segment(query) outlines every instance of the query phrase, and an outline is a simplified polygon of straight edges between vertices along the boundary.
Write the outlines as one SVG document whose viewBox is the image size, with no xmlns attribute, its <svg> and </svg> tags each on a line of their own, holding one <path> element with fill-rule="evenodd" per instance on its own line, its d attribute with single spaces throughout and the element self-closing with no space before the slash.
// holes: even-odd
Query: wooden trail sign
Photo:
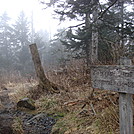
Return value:
<svg viewBox="0 0 134 134">
<path fill-rule="evenodd" d="M 119 92 L 119 102 L 120 126 L 120 134 L 133 134 L 133 111 L 132 94 L 134 94 L 134 66 L 131 66 L 131 64 L 130 59 L 129 59 L 123 58 L 120 63 L 122 65 L 102 66 L 91 66 L 91 77 L 92 87 L 95 88 L 109 90 Z"/>
<path fill-rule="evenodd" d="M 93 88 L 96 88 L 110 90 L 118 92 L 129 93 L 134 94 L 134 66 L 124 66 L 119 65 L 115 66 L 92 66 L 91 68 L 92 84 Z"/>
</svg>

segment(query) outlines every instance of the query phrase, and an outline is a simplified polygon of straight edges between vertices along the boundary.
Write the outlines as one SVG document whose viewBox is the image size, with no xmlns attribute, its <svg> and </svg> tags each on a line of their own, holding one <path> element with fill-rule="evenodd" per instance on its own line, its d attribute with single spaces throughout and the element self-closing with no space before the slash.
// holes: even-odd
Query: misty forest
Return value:
<svg viewBox="0 0 134 134">
<path fill-rule="evenodd" d="M 122 121 L 120 97 L 124 92 L 132 97 L 134 85 L 134 4 L 134 0 L 37 0 L 43 10 L 51 10 L 53 19 L 51 21 L 54 23 L 58 23 L 56 28 L 52 30 L 57 32 L 52 32 L 43 29 L 37 30 L 33 19 L 33 14 L 29 17 L 25 11 L 20 11 L 15 19 L 10 16 L 6 10 L 0 14 L 0 134 L 120 134 L 133 134 L 133 117 L 130 122 Z M 116 74 L 115 69 L 122 70 L 122 68 L 125 70 L 120 76 Z M 108 72 L 109 68 L 113 68 L 114 71 Z M 44 19 L 47 19 L 47 15 L 44 12 Z M 133 107 L 129 112 L 133 115 Z M 117 76 L 119 79 L 120 83 L 116 82 Z M 127 127 L 122 128 L 123 122 Z M 62 27 L 57 26 L 62 23 Z M 131 103 L 131 99 L 126 100 Z M 122 93 L 120 95 L 120 89 Z"/>
</svg>

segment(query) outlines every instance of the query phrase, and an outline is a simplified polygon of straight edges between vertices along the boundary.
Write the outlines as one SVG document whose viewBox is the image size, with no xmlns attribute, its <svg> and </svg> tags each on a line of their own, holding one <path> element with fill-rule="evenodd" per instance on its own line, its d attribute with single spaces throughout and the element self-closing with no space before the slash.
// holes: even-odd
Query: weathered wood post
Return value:
<svg viewBox="0 0 134 134">
<path fill-rule="evenodd" d="M 120 134 L 133 134 L 133 111 L 132 98 L 132 94 L 134 94 L 134 66 L 131 65 L 131 60 L 126 58 L 122 58 L 120 61 L 120 65 L 107 65 L 95 66 L 91 66 L 91 80 L 93 88 L 103 89 L 108 90 L 119 92 L 119 114 L 120 120 L 119 118 L 120 124 Z"/>
<path fill-rule="evenodd" d="M 127 93 L 119 93 L 119 111 L 120 117 L 119 115 L 120 119 L 119 118 L 120 125 L 120 134 L 133 134 L 133 101 L 132 96 L 134 95 Z M 126 58 L 121 58 L 120 61 L 120 65 L 131 65 L 131 60 Z"/>
<path fill-rule="evenodd" d="M 43 68 L 41 64 L 41 62 L 38 51 L 36 44 L 32 44 L 28 47 L 30 47 L 30 49 L 32 56 L 32 60 L 33 60 L 36 73 L 37 76 L 39 80 L 39 86 L 38 84 L 39 89 L 40 89 L 44 90 L 48 92 L 48 91 L 52 93 L 58 93 L 60 92 L 59 87 L 59 86 L 49 81 L 46 76 L 44 72 Z"/>
<path fill-rule="evenodd" d="M 43 68 L 41 64 L 41 62 L 40 58 L 36 44 L 32 44 L 28 47 L 30 47 L 31 55 L 32 53 L 32 58 L 34 65 L 37 77 L 38 77 L 39 81 L 39 83 L 43 83 L 42 82 L 46 83 L 48 80 L 45 75 Z"/>
</svg>

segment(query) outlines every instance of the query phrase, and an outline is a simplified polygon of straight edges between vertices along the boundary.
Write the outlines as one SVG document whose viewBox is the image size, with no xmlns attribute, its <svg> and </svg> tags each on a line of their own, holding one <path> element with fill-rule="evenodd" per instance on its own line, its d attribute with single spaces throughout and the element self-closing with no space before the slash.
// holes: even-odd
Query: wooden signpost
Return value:
<svg viewBox="0 0 134 134">
<path fill-rule="evenodd" d="M 91 66 L 91 75 L 92 87 L 95 88 L 109 90 L 119 92 L 119 102 L 120 126 L 120 134 L 133 134 L 133 111 L 132 98 L 132 94 L 134 94 L 134 66 L 131 65 L 131 60 L 126 58 L 122 58 L 120 61 L 120 65 L 109 65 L 95 66 Z"/>
</svg>

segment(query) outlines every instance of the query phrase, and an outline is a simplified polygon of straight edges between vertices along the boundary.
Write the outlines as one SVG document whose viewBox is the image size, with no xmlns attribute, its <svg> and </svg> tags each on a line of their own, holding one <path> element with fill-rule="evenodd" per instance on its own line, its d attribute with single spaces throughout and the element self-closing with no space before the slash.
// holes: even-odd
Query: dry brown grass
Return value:
<svg viewBox="0 0 134 134">
<path fill-rule="evenodd" d="M 105 108 L 102 112 L 97 115 L 95 121 L 94 121 L 92 126 L 91 126 L 93 133 L 94 134 L 119 134 L 119 114 L 118 110 L 119 111 L 117 106 L 108 106 L 110 107 Z"/>
<path fill-rule="evenodd" d="M 58 72 L 58 69 L 56 69 L 51 70 L 48 72 L 46 74 L 49 80 L 53 81 L 54 82 L 59 85 L 61 85 L 67 88 L 73 87 L 75 86 L 79 87 L 78 86 L 84 83 L 86 84 L 87 82 L 89 85 L 89 77 L 87 73 L 86 72 L 87 69 L 85 65 L 84 67 L 85 64 L 84 61 L 73 61 L 63 69 L 67 70 L 59 73 L 61 74 L 57 73 L 58 74 L 54 73 L 54 71 L 52 70 L 57 70 Z"/>
<path fill-rule="evenodd" d="M 65 91 L 61 89 L 61 92 L 58 94 L 49 94 L 41 93 L 42 95 L 36 102 L 37 112 L 44 112 L 49 114 L 49 116 L 52 116 L 57 119 L 57 123 L 56 124 L 53 128 L 53 132 L 58 132 L 58 134 L 112 134 L 116 134 L 116 130 L 118 133 L 118 108 L 117 110 L 118 102 L 118 94 L 111 92 L 100 90 L 94 90 L 94 93 L 92 92 L 93 90 L 90 86 L 90 78 L 88 73 L 87 75 L 87 69 L 83 66 L 83 62 L 74 61 L 67 67 L 67 71 L 66 73 L 64 72 L 59 74 L 55 74 L 52 70 L 46 73 L 48 79 L 56 84 L 60 85 L 65 87 Z M 6 86 L 12 90 L 10 94 L 11 98 L 15 101 L 19 101 L 18 100 L 23 97 L 26 97 L 29 90 L 37 85 L 37 82 L 33 80 L 30 82 L 26 80 L 23 80 L 19 82 L 8 82 Z M 117 107 L 114 110 L 113 107 Z"/>
<path fill-rule="evenodd" d="M 34 87 L 37 85 L 37 82 L 32 84 L 30 83 L 18 83 L 14 84 L 14 86 L 11 84 L 7 84 L 7 86 L 5 86 L 9 89 L 7 90 L 10 90 L 9 95 L 11 100 L 15 102 L 18 102 L 19 100 L 28 96 L 28 92 Z"/>
<path fill-rule="evenodd" d="M 58 118 L 58 120 L 56 124 L 53 129 L 53 133 L 54 132 L 58 131 L 58 134 L 103 134 L 101 133 L 108 134 L 114 134 L 118 133 L 118 109 L 114 110 L 109 108 L 112 107 L 118 107 L 118 94 L 112 92 L 100 90 L 95 90 L 93 94 L 92 93 L 93 89 L 90 87 L 90 83 L 89 74 L 86 74 L 86 69 L 81 65 L 84 63 L 73 63 L 75 64 L 71 64 L 71 66 L 67 68 L 67 74 L 63 72 L 63 74 L 58 75 L 52 74 L 54 73 L 48 71 L 47 76 L 49 79 L 57 84 L 64 86 L 67 90 L 62 90 L 60 94 L 55 94 L 51 95 L 43 96 L 38 100 L 36 102 L 39 111 L 43 111 L 48 113 L 49 114 Z"/>
<path fill-rule="evenodd" d="M 18 72 L 4 72 L 0 75 L 2 75 L 0 79 L 0 91 L 1 91 L 5 88 L 7 88 L 9 93 L 8 94 L 11 100 L 15 102 L 16 102 L 20 99 L 27 96 L 29 90 L 30 90 L 37 85 L 38 81 L 33 78 L 29 76 L 30 77 L 24 77 Z"/>
<path fill-rule="evenodd" d="M 17 117 L 13 120 L 13 122 L 12 126 L 14 134 L 24 134 L 24 131 L 22 125 L 23 124 L 21 119 Z"/>
</svg>

